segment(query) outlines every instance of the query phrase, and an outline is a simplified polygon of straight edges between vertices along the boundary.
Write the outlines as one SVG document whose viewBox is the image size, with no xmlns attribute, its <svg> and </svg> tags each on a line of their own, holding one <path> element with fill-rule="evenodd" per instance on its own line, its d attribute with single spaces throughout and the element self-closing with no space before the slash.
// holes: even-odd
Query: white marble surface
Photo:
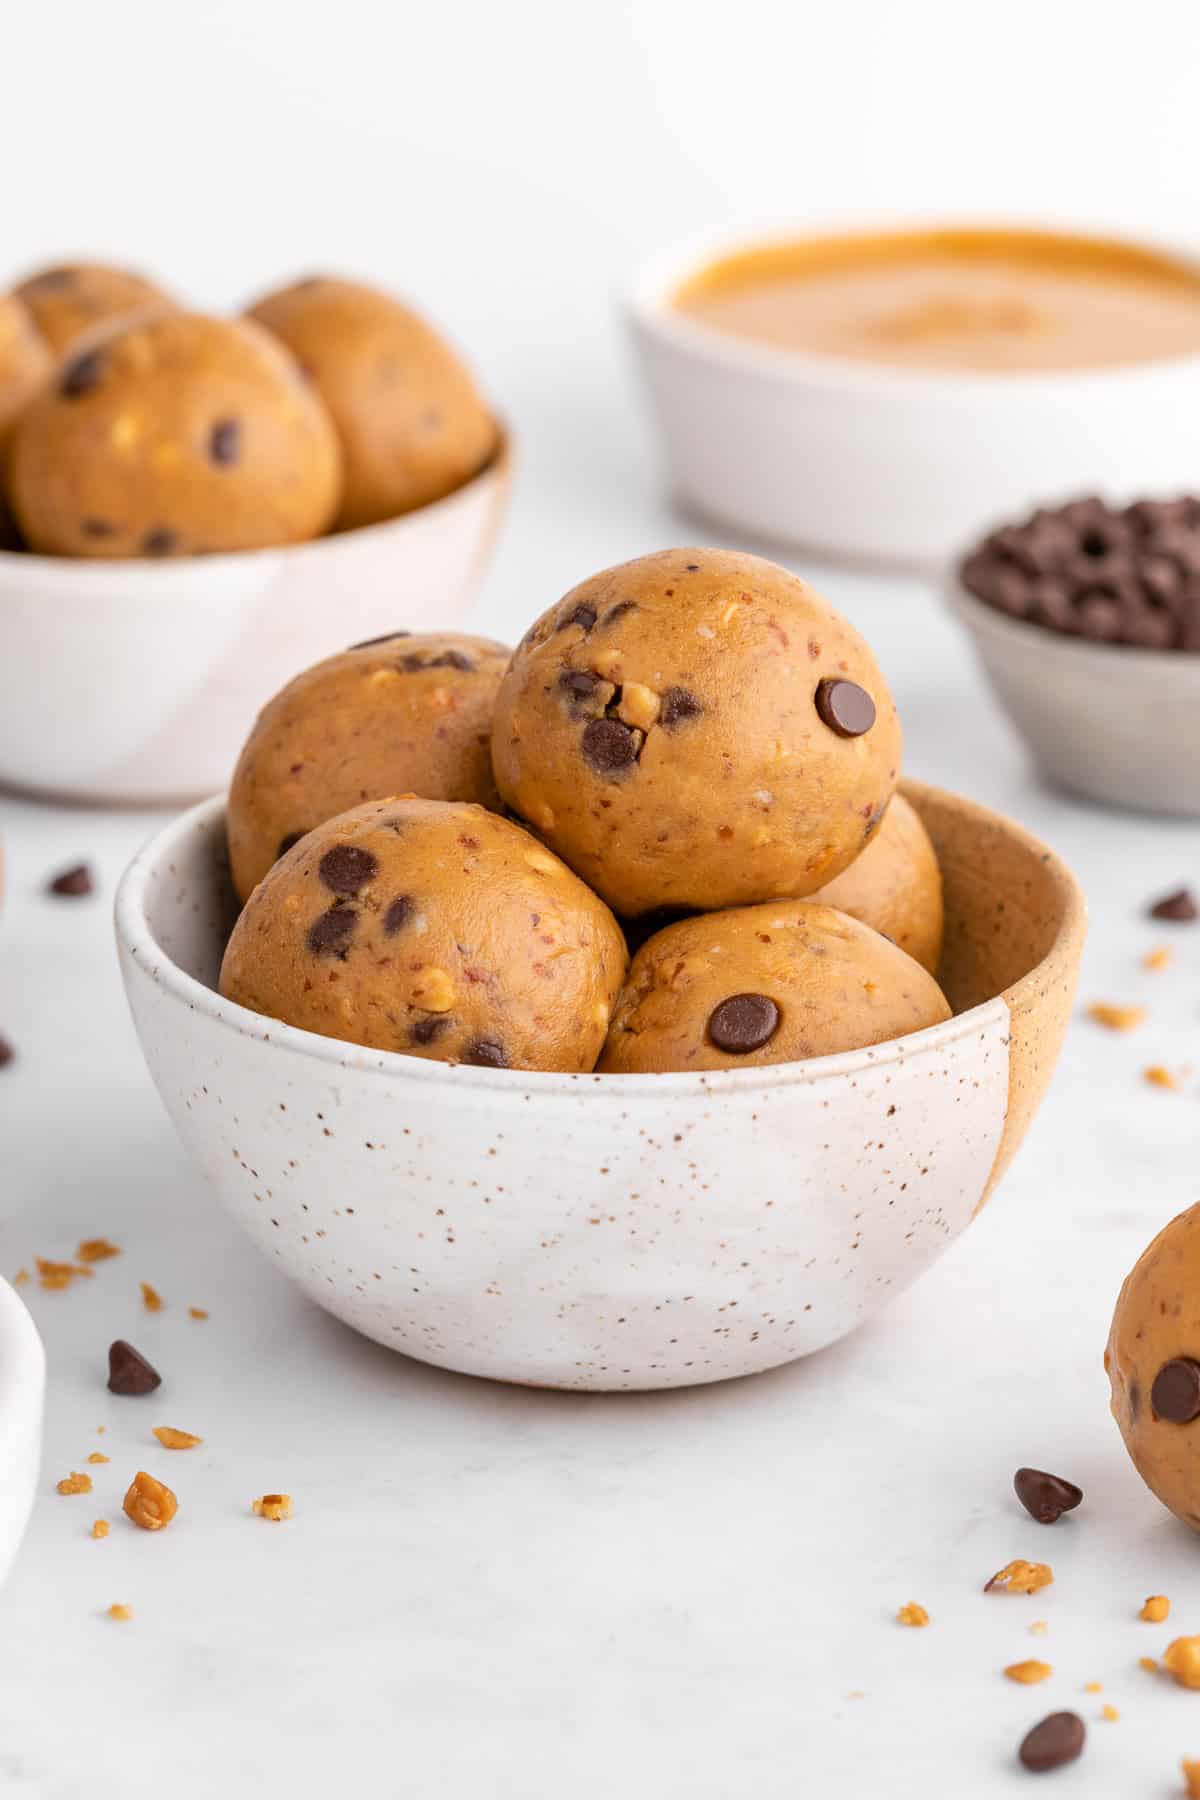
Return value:
<svg viewBox="0 0 1200 1800">
<path fill-rule="evenodd" d="M 1178 1630 L 1200 1630 L 1200 1546 L 1141 1489 L 1110 1421 L 1100 1355 L 1119 1280 L 1153 1230 L 1197 1197 L 1198 1077 L 1178 1096 L 1142 1084 L 1142 1065 L 1196 1060 L 1200 930 L 1151 926 L 1140 915 L 1146 898 L 1200 872 L 1198 829 L 1092 811 L 1041 789 L 982 689 L 957 630 L 922 584 L 813 569 L 797 558 L 873 638 L 903 710 L 911 773 L 966 790 L 1047 836 L 1084 878 L 1094 913 L 1081 997 L 1147 1002 L 1152 1017 L 1139 1035 L 1116 1038 L 1079 1019 L 1043 1115 L 989 1210 L 938 1267 L 874 1326 L 803 1365 L 738 1384 L 657 1397 L 566 1397 L 496 1387 L 426 1369 L 359 1340 L 301 1299 L 219 1213 L 176 1142 L 142 1065 L 119 987 L 108 916 L 116 877 L 155 817 L 0 802 L 9 884 L 0 933 L 0 1027 L 20 1053 L 0 1078 L 0 1264 L 7 1272 L 105 1233 L 125 1251 L 70 1293 L 26 1291 L 46 1341 L 51 1375 L 45 1465 L 30 1537 L 0 1608 L 0 1789 L 46 1800 L 270 1793 L 310 1796 L 360 1780 L 383 1794 L 516 1799 L 969 1794 L 982 1800 L 1020 1791 L 1015 1744 L 1043 1712 L 1076 1705 L 1090 1722 L 1086 1760 L 1055 1778 L 1063 1795 L 1177 1794 L 1179 1756 L 1200 1753 L 1200 1697 L 1155 1682 L 1136 1665 Z M 512 634 L 574 579 L 623 556 L 697 535 L 666 507 L 625 389 L 597 369 L 526 406 L 519 498 L 477 622 Z M 1060 1470 L 1086 1487 L 1084 1511 L 1051 1531 L 1031 1523 L 1011 1499 L 1011 1472 L 1023 1461 Z M 123 1487 L 139 1466 L 170 1479 L 182 1501 L 176 1523 L 155 1537 L 120 1518 Z M 104 1391 L 104 1348 L 118 1334 L 140 1344 L 166 1377 L 152 1400 L 115 1400 Z M 1036 1600 L 980 1595 L 983 1579 L 1014 1555 L 1051 1559 L 1057 1583 Z M 73 903 L 43 896 L 46 875 L 84 856 L 98 868 L 98 896 Z M 90 1498 L 57 1498 L 53 1483 L 98 1446 L 111 1455 Z M 248 1515 L 253 1495 L 277 1488 L 295 1495 L 296 1518 L 276 1527 Z M 1054 1679 L 1038 1690 L 1007 1684 L 1001 1667 L 1031 1654 L 1053 1662 Z M 204 1448 L 170 1456 L 149 1435 L 158 1422 L 203 1434 Z M 1174 1597 L 1171 1628 L 1135 1622 L 1148 1592 Z M 929 1631 L 903 1631 L 892 1616 L 911 1597 L 934 1614 Z M 1177 952 L 1170 974 L 1143 973 L 1144 950 L 1169 940 Z M 141 1312 L 137 1282 L 151 1280 L 168 1303 L 157 1318 Z M 124 1626 L 103 1616 L 114 1600 L 135 1608 Z M 87 1535 L 96 1515 L 115 1521 L 105 1543 Z M 1096 1720 L 1104 1699 L 1121 1708 L 1119 1724 Z"/>
</svg>

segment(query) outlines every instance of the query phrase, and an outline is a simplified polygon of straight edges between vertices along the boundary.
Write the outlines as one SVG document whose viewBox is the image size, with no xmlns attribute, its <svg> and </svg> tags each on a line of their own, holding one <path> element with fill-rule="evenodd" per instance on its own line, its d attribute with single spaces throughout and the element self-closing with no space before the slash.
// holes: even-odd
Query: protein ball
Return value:
<svg viewBox="0 0 1200 1800">
<path fill-rule="evenodd" d="M 935 981 L 918 963 L 869 927 L 831 908 L 806 900 L 755 906 L 689 918 L 658 932 L 635 954 L 598 1068 L 611 1073 L 706 1070 L 792 1062 L 880 1043 L 949 1019 L 951 1010 Z"/>
<path fill-rule="evenodd" d="M 170 297 L 149 280 L 131 271 L 100 264 L 74 263 L 57 265 L 35 273 L 19 285 L 16 292 L 27 307 L 37 329 L 56 356 L 62 356 L 96 326 L 116 322 L 149 309 L 162 310 L 175 307 Z"/>
<path fill-rule="evenodd" d="M 25 307 L 15 295 L 0 295 L 0 548 L 13 547 L 17 541 L 16 528 L 3 490 L 7 487 L 9 452 L 17 421 L 51 371 L 53 362 L 47 347 L 36 331 Z"/>
<path fill-rule="evenodd" d="M 432 327 L 400 301 L 369 286 L 317 276 L 270 294 L 250 309 L 249 316 L 276 335 L 298 359 L 333 417 L 344 455 L 345 483 L 336 528 L 347 529 L 372 524 L 439 500 L 475 476 L 495 453 L 497 426 L 464 363 Z"/>
<path fill-rule="evenodd" d="M 902 736 L 893 701 L 867 643 L 820 595 L 791 573 L 763 559 L 724 550 L 663 551 L 607 570 L 576 587 L 537 621 L 518 648 L 499 692 L 492 757 L 501 796 L 619 912 L 630 918 L 658 907 L 708 909 L 813 893 L 853 862 L 878 827 L 897 781 Z"/>
<path fill-rule="evenodd" d="M 369 803 L 321 824 L 281 859 L 254 890 L 229 940 L 221 972 L 220 993 L 255 1012 L 331 1037 L 441 1061 L 515 1068 L 584 1072 L 595 1066 L 627 962 L 623 938 L 609 910 L 554 856 L 516 825 L 477 806 L 406 798 Z"/>
<path fill-rule="evenodd" d="M 854 917 L 890 938 L 932 974 L 936 974 L 945 930 L 941 872 L 931 840 L 917 812 L 901 794 L 894 795 L 876 833 L 856 860 L 831 882 L 817 891 L 812 898 Z"/>
<path fill-rule="evenodd" d="M 508 648 L 486 639 L 459 635 L 398 633 L 336 655 L 297 676 L 264 707 L 242 751 L 232 781 L 227 812 L 232 879 L 243 901 L 277 858 L 314 827 L 362 802 L 402 794 L 499 808 L 488 746 L 495 698 L 509 655 Z"/>
<path fill-rule="evenodd" d="M 302 541 L 323 531 L 332 519 L 340 493 L 340 458 L 332 423 L 296 366 L 270 335 L 247 323 L 176 312 L 105 329 L 76 348 L 18 422 L 12 457 L 12 502 L 30 547 L 53 555 L 120 558 L 231 551 Z"/>
</svg>

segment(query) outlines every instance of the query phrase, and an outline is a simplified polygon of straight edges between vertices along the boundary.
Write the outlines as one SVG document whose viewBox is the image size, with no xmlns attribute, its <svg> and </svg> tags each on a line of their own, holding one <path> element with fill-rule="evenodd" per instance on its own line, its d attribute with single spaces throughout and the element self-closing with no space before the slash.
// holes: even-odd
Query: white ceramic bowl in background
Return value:
<svg viewBox="0 0 1200 1800">
<path fill-rule="evenodd" d="M 5 1580 L 14 1560 L 27 1524 L 35 1493 L 40 1464 L 45 1370 L 43 1347 L 30 1315 L 13 1289 L 0 1277 L 0 1585 Z"/>
<path fill-rule="evenodd" d="M 966 628 L 991 687 L 1045 775 L 1061 787 L 1108 805 L 1151 813 L 1200 817 L 1200 655 L 1088 642 L 1004 615 L 969 592 L 953 572 L 946 587 L 950 607 Z"/>
<path fill-rule="evenodd" d="M 180 559 L 109 562 L 0 552 L 0 783 L 60 799 L 103 803 L 184 801 L 224 787 L 259 708 L 293 675 L 329 654 L 403 624 L 413 630 L 453 629 L 466 615 L 497 532 L 510 485 L 511 447 L 506 441 L 489 468 L 443 500 L 381 524 L 277 549 Z"/>
<path fill-rule="evenodd" d="M 1047 1086 L 1071 1006 L 1084 929 L 1084 907 L 1074 880 L 1053 855 L 1017 827 L 956 797 L 909 785 L 942 862 L 948 916 L 941 980 L 960 1017 L 893 1043 L 805 1063 L 702 1074 L 570 1076 L 462 1067 L 367 1049 L 282 1025 L 224 1000 L 213 990 L 235 908 L 227 874 L 222 803 L 212 800 L 169 825 L 132 863 L 117 894 L 116 923 L 124 980 L 147 1062 L 173 1121 L 226 1206 L 255 1240 L 319 1304 L 378 1342 L 446 1368 L 521 1383 L 582 1389 L 667 1388 L 756 1372 L 812 1352 L 846 1334 L 919 1275 L 970 1222 L 1010 1159 Z"/>
<path fill-rule="evenodd" d="M 1197 485 L 1194 415 L 1200 406 L 1200 356 L 1077 372 L 984 374 L 917 370 L 776 349 L 705 326 L 676 310 L 671 301 L 683 282 L 713 262 L 744 251 L 814 235 L 798 230 L 735 241 L 709 242 L 656 261 L 638 278 L 626 306 L 632 337 L 663 443 L 670 484 L 684 506 L 752 535 L 854 558 L 922 566 L 940 565 L 982 518 L 1020 513 L 1039 495 L 1093 491 L 1171 492 Z"/>
</svg>

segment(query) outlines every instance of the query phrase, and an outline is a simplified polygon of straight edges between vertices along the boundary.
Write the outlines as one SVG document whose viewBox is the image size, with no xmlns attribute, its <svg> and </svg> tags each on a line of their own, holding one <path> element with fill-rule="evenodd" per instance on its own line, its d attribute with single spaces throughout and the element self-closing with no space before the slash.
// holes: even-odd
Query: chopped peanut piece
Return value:
<svg viewBox="0 0 1200 1800">
<path fill-rule="evenodd" d="M 1179 1637 L 1171 1643 L 1163 1656 L 1163 1665 L 1173 1677 L 1178 1684 L 1193 1689 L 1200 1689 L 1200 1636 Z"/>
<path fill-rule="evenodd" d="M 148 1283 L 142 1280 L 140 1287 L 145 1310 L 154 1313 L 161 1312 L 164 1304 L 159 1293 Z"/>
<path fill-rule="evenodd" d="M 27 1268 L 21 1267 L 13 1277 L 12 1286 L 19 1287 L 27 1284 L 31 1278 Z"/>
<path fill-rule="evenodd" d="M 899 1623 L 906 1626 L 919 1628 L 927 1626 L 930 1622 L 929 1615 L 926 1609 L 918 1603 L 910 1601 L 901 1606 L 896 1616 Z"/>
<path fill-rule="evenodd" d="M 201 1308 L 193 1306 L 189 1306 L 188 1311 L 190 1319 L 201 1321 L 209 1319 L 209 1313 L 205 1310 Z"/>
<path fill-rule="evenodd" d="M 123 1603 L 114 1603 L 109 1607 L 107 1616 L 115 1621 L 127 1622 L 133 1618 L 132 1608 L 128 1605 Z"/>
<path fill-rule="evenodd" d="M 1139 1666 L 1145 1671 L 1152 1674 L 1157 1674 L 1159 1667 L 1157 1659 L 1148 1656 L 1144 1656 L 1139 1659 Z"/>
<path fill-rule="evenodd" d="M 1049 1565 L 1042 1563 L 1031 1563 L 1022 1559 L 1015 1559 L 991 1577 L 985 1585 L 984 1591 L 1002 1590 L 1010 1593 L 1031 1594 L 1053 1583 L 1053 1574 Z"/>
<path fill-rule="evenodd" d="M 1120 1718 L 1119 1710 L 1111 1703 L 1107 1703 L 1102 1707 L 1100 1716 L 1104 1720 L 1110 1722 L 1117 1722 Z"/>
<path fill-rule="evenodd" d="M 1138 1616 L 1143 1621 L 1154 1623 L 1162 1623 L 1168 1618 L 1170 1611 L 1170 1601 L 1168 1597 L 1159 1595 L 1147 1598 Z"/>
<path fill-rule="evenodd" d="M 1125 1032 L 1135 1029 L 1145 1022 L 1146 1009 L 1138 1006 L 1126 1006 L 1103 1002 L 1097 1002 L 1088 1007 L 1088 1016 L 1096 1023 L 1108 1029 L 1119 1032 Z"/>
<path fill-rule="evenodd" d="M 93 1484 L 91 1477 L 85 1473 L 79 1472 L 73 1472 L 57 1483 L 56 1491 L 60 1495 L 67 1496 L 91 1493 Z"/>
<path fill-rule="evenodd" d="M 1145 1081 L 1151 1085 L 1172 1091 L 1179 1091 L 1181 1086 L 1180 1079 L 1171 1071 L 1162 1065 L 1155 1065 L 1146 1068 L 1143 1073 Z"/>
<path fill-rule="evenodd" d="M 88 1455 L 87 1460 L 89 1464 L 96 1465 L 100 1465 L 109 1463 L 111 1459 L 106 1455 L 98 1451 L 94 1451 Z"/>
<path fill-rule="evenodd" d="M 1185 1758 L 1180 1762 L 1187 1790 L 1188 1800 L 1200 1800 L 1200 1760 Z"/>
<path fill-rule="evenodd" d="M 1044 1620 L 1040 1620 L 1032 1623 L 1029 1628 L 1031 1634 L 1039 1637 L 1043 1637 L 1047 1635 L 1049 1630 L 1048 1622 Z"/>
<path fill-rule="evenodd" d="M 290 1518 L 292 1514 L 292 1500 L 290 1495 L 282 1494 L 267 1494 L 253 1500 L 252 1507 L 254 1514 L 277 1522 Z"/>
<path fill-rule="evenodd" d="M 181 1450 L 188 1449 L 203 1444 L 203 1439 L 190 1433 L 167 1426 L 153 1428 L 153 1433 L 163 1447 L 170 1450 Z"/>
<path fill-rule="evenodd" d="M 1083 1691 L 1087 1693 L 1099 1693 L 1103 1691 L 1103 1684 L 1097 1681 L 1092 1681 L 1085 1684 Z"/>
<path fill-rule="evenodd" d="M 170 1489 L 144 1471 L 136 1474 L 124 1498 L 123 1509 L 129 1519 L 144 1530 L 156 1531 L 168 1525 L 177 1513 L 177 1498 Z"/>
<path fill-rule="evenodd" d="M 1160 972 L 1170 966 L 1172 959 L 1171 950 L 1165 946 L 1161 946 L 1149 951 L 1143 959 L 1143 967 L 1149 971 Z"/>
<path fill-rule="evenodd" d="M 98 1518 L 93 1523 L 91 1530 L 92 1539 L 102 1540 L 108 1536 L 110 1528 L 109 1521 L 103 1518 Z"/>
<path fill-rule="evenodd" d="M 1029 1659 L 1007 1666 L 1003 1672 L 1007 1679 L 1020 1684 L 1030 1685 L 1039 1683 L 1050 1677 L 1053 1672 L 1051 1665 L 1035 1659 Z"/>
<path fill-rule="evenodd" d="M 70 1286 L 78 1278 L 91 1278 L 95 1272 L 91 1267 L 69 1263 L 62 1263 L 35 1256 L 35 1262 L 38 1272 L 40 1286 L 47 1291 L 62 1290 Z"/>
<path fill-rule="evenodd" d="M 103 1237 L 81 1241 L 75 1254 L 80 1263 L 92 1264 L 121 1255 L 121 1249 Z"/>
</svg>

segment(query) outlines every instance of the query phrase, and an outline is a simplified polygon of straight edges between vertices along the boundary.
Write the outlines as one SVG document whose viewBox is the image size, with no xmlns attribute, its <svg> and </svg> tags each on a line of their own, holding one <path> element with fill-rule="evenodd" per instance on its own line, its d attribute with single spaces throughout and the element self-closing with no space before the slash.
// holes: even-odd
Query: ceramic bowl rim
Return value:
<svg viewBox="0 0 1200 1800">
<path fill-rule="evenodd" d="M 0 1276 L 0 1440 L 15 1421 L 21 1422 L 28 1409 L 31 1379 L 41 1384 L 44 1370 L 44 1350 L 32 1316 L 11 1284 Z"/>
<path fill-rule="evenodd" d="M 708 232 L 661 251 L 640 265 L 624 294 L 624 310 L 631 323 L 699 358 L 734 371 L 773 377 L 786 386 L 843 393 L 847 390 L 896 398 L 922 398 L 937 401 L 956 394 L 982 401 L 1015 392 L 1027 403 L 1032 398 L 1061 399 L 1064 385 L 1076 399 L 1096 390 L 1134 386 L 1150 377 L 1200 371 L 1200 353 L 1092 368 L 1042 371 L 985 371 L 924 369 L 869 363 L 820 353 L 771 347 L 702 324 L 673 308 L 671 297 L 682 281 L 708 264 L 740 253 L 818 236 L 899 235 L 951 230 L 1035 231 L 1052 236 L 1097 239 L 1160 252 L 1200 270 L 1200 261 L 1190 248 L 1171 239 L 1073 223 L 1058 225 L 1053 219 L 1034 221 L 998 216 L 965 222 L 947 218 L 905 218 L 828 223 L 819 219 L 747 230 L 736 235 Z"/>
<path fill-rule="evenodd" d="M 0 550 L 0 584 L 17 586 L 23 574 L 74 583 L 80 590 L 92 585 L 116 590 L 105 594 L 105 599 L 140 599 L 139 587 L 152 587 L 158 593 L 167 584 L 191 591 L 199 573 L 211 573 L 215 582 L 241 572 L 269 567 L 273 560 L 313 562 L 336 557 L 341 551 L 362 541 L 403 534 L 404 529 L 460 502 L 491 484 L 503 488 L 513 476 L 514 435 L 506 420 L 496 413 L 497 443 L 486 463 L 469 479 L 434 501 L 376 522 L 290 544 L 268 545 L 246 550 L 166 558 L 116 558 L 55 556 L 29 551 Z"/>
<path fill-rule="evenodd" d="M 1071 664 L 1101 676 L 1136 673 L 1160 681 L 1191 681 L 1200 689 L 1200 654 L 1090 641 L 1070 636 L 1026 620 L 1015 619 L 986 603 L 968 589 L 957 572 L 963 557 L 955 556 L 943 581 L 943 594 L 949 609 L 973 635 L 990 635 L 1025 656 Z"/>
<path fill-rule="evenodd" d="M 782 1087 L 815 1085 L 933 1053 L 971 1035 L 1026 988 L 1036 993 L 1039 974 L 1074 928 L 1085 902 L 1076 880 L 1063 861 L 1029 832 L 991 810 L 926 784 L 903 781 L 901 788 L 908 796 L 947 800 L 968 811 L 978 824 L 998 827 L 1051 868 L 1067 899 L 1056 937 L 1043 958 L 1007 989 L 944 1022 L 881 1044 L 799 1062 L 709 1071 L 615 1074 L 500 1070 L 453 1064 L 355 1045 L 268 1019 L 225 998 L 172 962 L 152 933 L 147 914 L 147 896 L 154 865 L 169 865 L 178 845 L 211 828 L 225 810 L 224 795 L 199 803 L 161 828 L 131 861 L 118 886 L 113 916 L 121 951 L 145 969 L 173 1000 L 243 1039 L 275 1044 L 330 1069 L 371 1079 L 490 1091 L 497 1100 L 578 1100 L 584 1093 L 620 1101 L 680 1096 L 700 1098 L 719 1093 L 755 1094 Z"/>
</svg>

